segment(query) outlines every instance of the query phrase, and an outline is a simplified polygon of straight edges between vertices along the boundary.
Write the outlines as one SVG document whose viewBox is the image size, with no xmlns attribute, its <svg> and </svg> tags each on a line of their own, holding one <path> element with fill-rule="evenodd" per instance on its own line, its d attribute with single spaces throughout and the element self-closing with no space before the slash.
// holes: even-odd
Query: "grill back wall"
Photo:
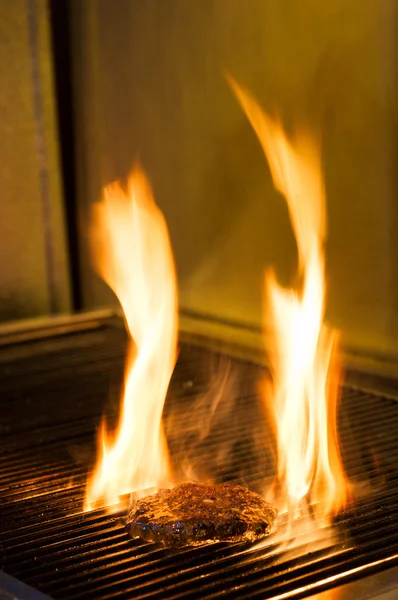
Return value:
<svg viewBox="0 0 398 600">
<path fill-rule="evenodd" d="M 398 219 L 395 176 L 397 127 L 396 28 L 396 3 L 392 0 L 377 2 L 304 2 L 266 3 L 259 0 L 204 0 L 198 3 L 126 0 L 72 1 L 22 0 L 11 5 L 1 2 L 2 140 L 0 151 L 1 186 L 0 253 L 7 258 L 0 269 L 0 321 L 66 311 L 71 307 L 69 273 L 74 270 L 72 296 L 78 299 L 81 283 L 84 308 L 110 305 L 116 301 L 91 271 L 86 235 L 90 204 L 98 199 L 102 185 L 127 173 L 134 159 L 141 159 L 153 183 L 155 195 L 168 220 L 177 262 L 182 310 L 201 318 L 181 325 L 202 332 L 210 322 L 226 322 L 233 326 L 216 332 L 220 336 L 259 346 L 260 294 L 263 266 L 275 265 L 282 283 L 289 283 L 295 270 L 296 250 L 284 204 L 274 191 L 259 144 L 221 76 L 223 66 L 250 88 L 269 111 L 279 110 L 290 125 L 296 117 L 323 135 L 329 221 L 328 264 L 328 317 L 345 335 L 345 342 L 361 352 L 398 354 L 396 230 Z M 52 93 L 55 79 L 60 90 L 73 100 L 69 118 L 75 119 L 76 149 L 62 142 L 62 153 L 72 165 L 75 152 L 78 181 L 78 220 L 69 205 L 73 195 L 71 172 L 64 179 L 64 208 L 62 204 L 55 98 Z M 57 9 L 59 27 L 68 20 L 72 61 L 70 78 L 65 59 L 56 61 L 57 77 L 52 73 L 54 52 L 50 38 L 50 6 Z M 79 230 L 78 249 L 73 239 L 68 258 L 64 233 L 70 228 Z M 80 249 L 81 282 L 74 259 Z M 54 32 L 53 43 L 67 36 L 63 27 L 61 36 Z M 65 121 L 62 129 L 72 130 Z"/>
<path fill-rule="evenodd" d="M 90 204 L 98 199 L 103 184 L 127 174 L 134 159 L 139 158 L 149 173 L 157 200 L 167 218 L 177 262 L 182 310 L 201 319 L 188 327 L 202 331 L 205 320 L 228 321 L 235 327 L 220 334 L 242 340 L 244 327 L 259 331 L 263 267 L 276 264 L 279 279 L 287 285 L 296 271 L 296 249 L 284 202 L 274 191 L 268 169 L 257 140 L 223 78 L 221 68 L 226 68 L 252 91 L 271 113 L 278 110 L 291 128 L 297 121 L 306 123 L 317 135 L 323 135 L 329 228 L 328 259 L 328 318 L 345 333 L 345 343 L 366 352 L 398 353 L 398 301 L 397 240 L 398 211 L 395 176 L 397 127 L 396 42 L 397 4 L 392 0 L 373 2 L 334 0 L 317 3 L 311 1 L 265 2 L 261 0 L 205 0 L 198 2 L 149 0 L 143 3 L 138 0 L 73 2 L 74 57 L 80 197 L 84 235 Z M 83 238 L 82 260 L 84 301 L 87 307 L 107 305 L 115 301 L 103 283 L 93 276 Z"/>
<path fill-rule="evenodd" d="M 56 100 L 53 93 L 52 59 L 49 14 L 46 0 L 17 0 L 11 3 L 1 0 L 0 9 L 0 178 L 0 322 L 54 313 L 65 312 L 71 309 L 70 287 L 68 279 L 68 260 L 59 156 L 56 113 Z"/>
</svg>

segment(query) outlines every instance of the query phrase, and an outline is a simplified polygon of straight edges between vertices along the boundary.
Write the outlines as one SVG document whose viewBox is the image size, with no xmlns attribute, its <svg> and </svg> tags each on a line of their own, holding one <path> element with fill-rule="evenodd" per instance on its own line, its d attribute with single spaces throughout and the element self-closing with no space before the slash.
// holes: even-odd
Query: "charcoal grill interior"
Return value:
<svg viewBox="0 0 398 600">
<path fill-rule="evenodd" d="M 115 423 L 126 345 L 125 331 L 118 323 L 106 321 L 79 331 L 4 344 L 0 349 L 1 454 L 0 458 L 0 564 L 6 573 L 56 599 L 176 598 L 301 598 L 398 564 L 398 495 L 396 490 L 398 457 L 398 405 L 392 394 L 381 394 L 348 386 L 343 389 L 339 418 L 339 429 L 345 466 L 353 483 L 368 481 L 362 497 L 351 504 L 338 520 L 339 534 L 331 548 L 297 546 L 294 554 L 286 552 L 272 536 L 267 546 L 257 549 L 247 545 L 218 544 L 176 551 L 130 539 L 118 516 L 108 516 L 101 510 L 82 514 L 86 475 L 93 465 L 96 431 L 104 410 L 110 423 Z M 261 367 L 232 358 L 230 373 L 233 378 L 233 410 L 220 410 L 206 440 L 200 442 L 194 430 L 174 435 L 170 424 L 177 414 L 186 415 L 213 383 L 210 374 L 225 368 L 225 359 L 213 351 L 183 343 L 170 388 L 165 410 L 168 440 L 178 469 L 184 452 L 194 446 L 197 457 L 197 468 L 220 481 L 239 481 L 255 491 L 272 472 L 275 464 L 266 439 L 263 444 L 256 434 L 267 422 L 259 407 L 257 389 Z M 221 458 L 216 451 L 222 445 L 228 449 L 227 455 Z"/>
</svg>

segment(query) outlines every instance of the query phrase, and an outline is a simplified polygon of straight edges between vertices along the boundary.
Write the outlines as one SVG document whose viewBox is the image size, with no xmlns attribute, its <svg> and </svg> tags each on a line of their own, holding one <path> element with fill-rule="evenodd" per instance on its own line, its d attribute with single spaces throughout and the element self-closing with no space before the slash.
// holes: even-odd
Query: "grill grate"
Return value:
<svg viewBox="0 0 398 600">
<path fill-rule="evenodd" d="M 81 514 L 86 474 L 94 459 L 95 432 L 103 411 L 115 423 L 126 342 L 124 332 L 116 327 L 104 326 L 95 330 L 35 341 L 0 350 L 1 421 L 0 474 L 0 563 L 5 572 L 57 599 L 176 598 L 304 598 L 309 590 L 320 591 L 331 585 L 329 578 L 348 580 L 398 564 L 398 507 L 397 478 L 398 450 L 398 405 L 394 399 L 355 389 L 344 388 L 339 419 L 339 428 L 344 462 L 353 483 L 369 479 L 369 490 L 339 518 L 339 536 L 330 548 L 314 545 L 309 553 L 304 539 L 288 552 L 272 536 L 267 546 L 256 549 L 249 545 L 216 544 L 201 548 L 169 550 L 130 539 L 118 517 L 105 515 L 102 511 Z M 234 480 L 258 490 L 274 467 L 272 456 L 262 433 L 267 424 L 257 401 L 256 384 L 262 372 L 259 367 L 237 360 L 228 363 L 222 356 L 197 347 L 183 345 L 165 408 L 165 421 L 171 450 L 178 469 L 186 449 L 194 446 L 198 472 L 203 471 L 220 481 Z M 221 370 L 233 384 L 218 407 L 208 437 L 202 443 L 188 418 L 191 409 L 196 411 L 193 422 L 206 421 L 208 412 L 206 406 L 214 382 L 210 375 Z M 176 434 L 172 426 L 177 414 L 188 427 Z M 221 446 L 225 450 L 220 457 L 216 451 Z"/>
</svg>

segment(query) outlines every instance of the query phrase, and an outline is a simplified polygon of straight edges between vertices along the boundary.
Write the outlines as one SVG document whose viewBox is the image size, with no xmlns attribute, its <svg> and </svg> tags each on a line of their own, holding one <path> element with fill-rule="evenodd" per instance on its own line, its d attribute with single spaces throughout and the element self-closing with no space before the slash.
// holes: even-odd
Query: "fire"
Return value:
<svg viewBox="0 0 398 600">
<path fill-rule="evenodd" d="M 105 187 L 102 200 L 93 211 L 91 236 L 97 270 L 119 298 L 123 310 L 130 341 L 130 346 L 125 372 L 125 382 L 118 426 L 114 436 L 109 435 L 104 421 L 100 433 L 97 463 L 93 475 L 88 481 L 85 502 L 85 511 L 98 506 L 105 506 L 112 510 L 120 509 L 123 504 L 122 496 L 142 490 L 147 490 L 169 485 L 171 479 L 168 451 L 162 424 L 162 412 L 167 390 L 176 360 L 177 328 L 177 299 L 175 267 L 166 223 L 153 198 L 151 188 L 143 171 L 137 168 L 131 173 L 126 192 L 118 182 Z"/>
<path fill-rule="evenodd" d="M 292 515 L 297 515 L 304 504 L 311 503 L 317 515 L 327 518 L 343 508 L 347 499 L 347 483 L 339 451 L 336 427 L 336 407 L 338 396 L 338 373 L 336 355 L 336 333 L 323 323 L 325 308 L 325 273 L 324 244 L 326 233 L 325 198 L 320 149 L 314 139 L 303 131 L 299 131 L 293 141 L 288 138 L 279 122 L 270 119 L 262 110 L 254 98 L 232 79 L 228 77 L 231 87 L 258 137 L 269 164 L 275 187 L 285 197 L 298 249 L 298 289 L 283 289 L 272 272 L 265 272 L 264 290 L 269 303 L 271 322 L 270 326 L 271 340 L 270 364 L 273 382 L 271 397 L 264 391 L 264 397 L 273 415 L 277 439 L 278 469 L 275 485 L 278 503 Z"/>
</svg>

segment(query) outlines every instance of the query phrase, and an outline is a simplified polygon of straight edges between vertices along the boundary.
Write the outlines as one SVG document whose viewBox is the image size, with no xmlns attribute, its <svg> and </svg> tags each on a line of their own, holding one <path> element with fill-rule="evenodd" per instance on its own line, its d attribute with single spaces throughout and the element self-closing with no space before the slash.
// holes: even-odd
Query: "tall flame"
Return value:
<svg viewBox="0 0 398 600">
<path fill-rule="evenodd" d="M 265 273 L 265 291 L 270 307 L 272 343 L 270 357 L 273 386 L 271 398 L 266 398 L 274 415 L 278 454 L 278 471 L 276 485 L 284 508 L 295 515 L 303 504 L 310 502 L 321 517 L 327 517 L 344 506 L 347 496 L 347 484 L 339 452 L 336 425 L 336 410 L 338 387 L 335 332 L 323 324 L 325 304 L 324 244 L 326 232 L 325 201 L 320 149 L 313 138 L 301 130 L 292 141 L 288 139 L 281 125 L 267 116 L 252 96 L 232 79 L 228 77 L 231 86 L 258 137 L 269 164 L 275 187 L 285 197 L 298 249 L 298 270 L 300 290 L 284 289 L 277 283 L 274 273 Z"/>
<path fill-rule="evenodd" d="M 176 360 L 177 328 L 177 299 L 175 270 L 170 242 L 164 217 L 154 201 L 150 186 L 143 171 L 137 168 L 130 175 L 126 193 L 117 181 L 104 189 L 102 201 L 94 208 L 91 231 L 92 243 L 98 272 L 113 290 L 120 301 L 131 340 L 125 373 L 125 382 L 119 421 L 115 436 L 110 436 L 104 421 L 100 434 L 98 461 L 92 478 L 88 481 L 85 502 L 85 511 L 99 505 L 106 506 L 112 510 L 120 508 L 123 495 L 168 484 L 170 480 L 169 457 L 161 420 L 166 393 Z"/>
</svg>

